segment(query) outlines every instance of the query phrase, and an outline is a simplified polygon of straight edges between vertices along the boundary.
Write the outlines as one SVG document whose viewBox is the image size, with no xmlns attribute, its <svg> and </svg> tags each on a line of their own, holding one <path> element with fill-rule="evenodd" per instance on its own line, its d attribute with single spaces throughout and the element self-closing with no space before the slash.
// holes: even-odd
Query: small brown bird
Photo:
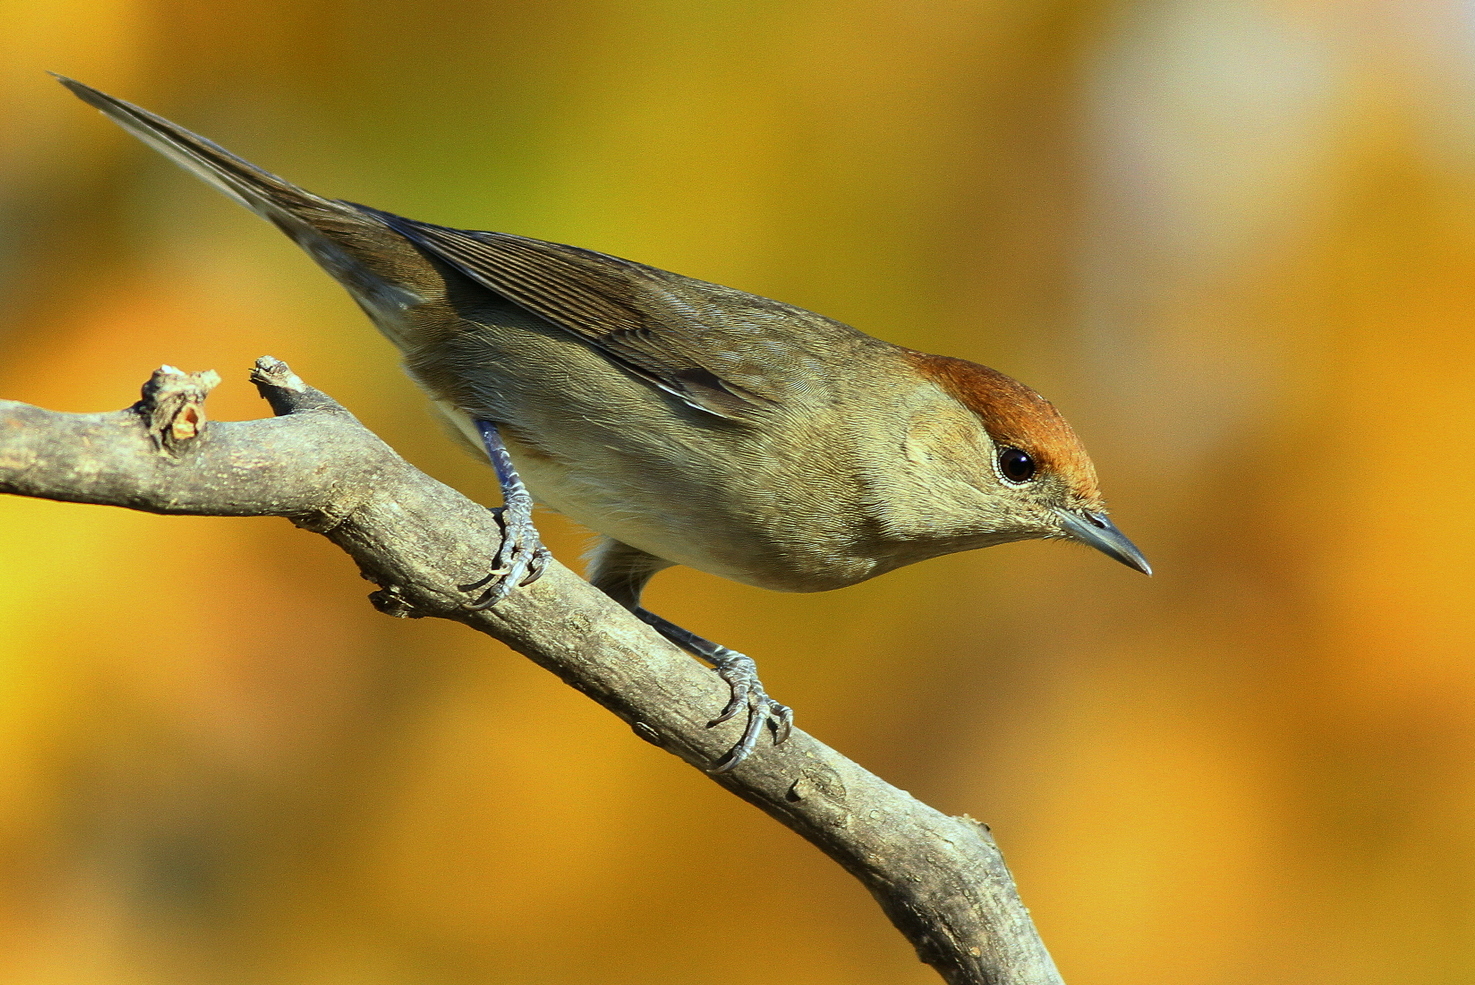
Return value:
<svg viewBox="0 0 1475 985">
<path fill-rule="evenodd" d="M 491 574 L 466 589 L 483 608 L 538 576 L 547 556 L 531 520 L 533 497 L 604 535 L 589 564 L 589 580 L 677 645 L 713 664 L 732 697 L 712 726 L 748 712 L 743 736 L 713 769 L 730 770 L 751 753 L 766 721 L 781 743 L 789 733 L 792 712 L 765 694 L 752 658 L 699 637 L 639 607 L 643 587 L 660 569 L 682 564 L 766 589 L 807 592 L 840 588 L 926 558 L 1023 539 L 1072 538 L 1150 575 L 1145 557 L 1107 520 L 1092 463 L 1073 431 L 1049 402 L 1027 387 L 985 366 L 895 346 L 810 311 L 600 253 L 508 234 L 447 228 L 308 193 L 155 114 L 58 75 L 63 84 L 136 136 L 280 228 L 338 280 L 402 354 L 410 376 L 468 440 L 485 449 L 502 483 L 505 542 Z"/>
</svg>

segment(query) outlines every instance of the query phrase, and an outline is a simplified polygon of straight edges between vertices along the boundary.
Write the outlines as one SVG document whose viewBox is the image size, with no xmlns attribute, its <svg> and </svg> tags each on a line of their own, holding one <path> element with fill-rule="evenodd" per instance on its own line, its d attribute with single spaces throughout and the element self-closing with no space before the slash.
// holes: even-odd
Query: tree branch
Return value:
<svg viewBox="0 0 1475 985">
<path fill-rule="evenodd" d="M 624 719 L 639 736 L 703 770 L 729 748 L 737 724 L 710 730 L 705 721 L 728 697 L 717 677 L 664 640 L 566 568 L 551 562 L 542 578 L 485 612 L 469 610 L 461 586 L 482 578 L 501 541 L 495 514 L 412 467 L 329 397 L 309 387 L 278 360 L 262 358 L 251 377 L 277 416 L 250 422 L 207 422 L 202 402 L 219 380 L 213 372 L 189 376 L 167 366 L 155 372 L 137 405 L 111 414 L 73 415 L 0 400 L 0 492 L 172 514 L 284 517 L 337 543 L 381 589 L 370 597 L 388 615 L 452 619 L 502 641 Z M 942 814 L 886 783 L 797 729 L 782 747 L 763 746 L 733 772 L 708 777 L 808 839 L 860 880 L 926 961 L 953 985 L 1048 985 L 1061 982 L 985 824 Z"/>
</svg>

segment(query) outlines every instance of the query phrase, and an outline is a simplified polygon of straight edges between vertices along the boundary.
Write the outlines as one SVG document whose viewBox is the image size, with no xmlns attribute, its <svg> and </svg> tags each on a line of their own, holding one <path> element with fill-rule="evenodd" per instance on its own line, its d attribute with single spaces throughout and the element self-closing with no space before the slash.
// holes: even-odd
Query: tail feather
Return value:
<svg viewBox="0 0 1475 985">
<path fill-rule="evenodd" d="M 344 206 L 308 192 L 236 156 L 218 145 L 142 108 L 115 98 L 74 80 L 51 73 L 65 86 L 81 99 L 98 109 L 124 129 L 252 211 L 291 232 L 303 223 L 296 215 L 303 210 L 342 212 Z"/>
<path fill-rule="evenodd" d="M 345 288 L 389 339 L 403 350 L 413 342 L 415 323 L 403 315 L 406 309 L 424 300 L 415 290 L 413 265 L 386 274 L 384 258 L 405 247 L 403 238 L 373 214 L 347 203 L 319 197 L 251 164 L 209 141 L 163 118 L 59 74 L 55 77 L 78 97 L 97 108 L 130 133 L 273 224 L 292 239 Z"/>
</svg>

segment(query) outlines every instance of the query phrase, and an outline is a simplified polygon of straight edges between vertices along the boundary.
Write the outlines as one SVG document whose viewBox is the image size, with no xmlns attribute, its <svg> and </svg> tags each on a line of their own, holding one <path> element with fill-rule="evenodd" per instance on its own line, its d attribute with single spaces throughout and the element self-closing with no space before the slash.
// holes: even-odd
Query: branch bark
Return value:
<svg viewBox="0 0 1475 985">
<path fill-rule="evenodd" d="M 738 723 L 708 730 L 706 720 L 726 699 L 725 684 L 560 564 L 550 563 L 544 576 L 487 611 L 468 610 L 461 586 L 481 579 L 501 540 L 495 514 L 410 466 L 331 398 L 306 385 L 280 361 L 263 357 L 251 377 L 277 416 L 245 422 L 207 422 L 203 404 L 219 377 L 163 367 L 152 375 L 139 403 L 123 411 L 78 416 L 0 400 L 0 492 L 172 514 L 282 517 L 326 537 L 350 555 L 379 590 L 370 599 L 391 616 L 449 618 L 502 641 L 622 718 L 641 737 L 703 771 L 730 747 Z M 763 746 L 733 772 L 708 777 L 808 839 L 862 882 L 920 955 L 952 985 L 1050 985 L 1061 981 L 985 825 L 930 809 L 797 729 L 783 747 Z"/>
</svg>

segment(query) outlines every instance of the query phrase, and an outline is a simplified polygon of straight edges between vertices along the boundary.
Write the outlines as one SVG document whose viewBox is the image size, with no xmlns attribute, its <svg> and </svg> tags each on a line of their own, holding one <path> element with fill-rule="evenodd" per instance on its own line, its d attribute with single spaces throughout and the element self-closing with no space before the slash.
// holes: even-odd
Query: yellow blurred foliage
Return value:
<svg viewBox="0 0 1475 985">
<path fill-rule="evenodd" d="M 160 362 L 223 373 L 210 412 L 229 419 L 265 414 L 244 378 L 256 355 L 280 356 L 430 473 L 494 503 L 491 474 L 447 441 L 364 318 L 287 240 L 114 129 L 44 76 L 54 69 L 160 112 L 315 190 L 430 220 L 580 244 L 808 306 L 903 344 L 978 359 L 1035 385 L 1058 403 L 1091 447 L 1118 520 L 1160 572 L 1150 582 L 1087 552 L 1027 543 L 923 564 L 829 596 L 774 596 L 680 570 L 656 579 L 652 608 L 753 655 L 804 728 L 942 809 L 989 820 L 1068 982 L 1447 984 L 1475 978 L 1475 188 L 1475 7 L 1455 0 L 860 1 L 491 3 L 0 0 L 0 396 L 76 412 L 122 408 Z M 746 977 L 814 985 L 935 981 L 859 887 L 808 847 L 516 656 L 457 627 L 384 619 L 348 559 L 284 522 L 190 519 L 0 499 L 0 980 L 9 983 L 673 983 Z M 585 534 L 548 516 L 554 552 L 575 562 Z"/>
</svg>

